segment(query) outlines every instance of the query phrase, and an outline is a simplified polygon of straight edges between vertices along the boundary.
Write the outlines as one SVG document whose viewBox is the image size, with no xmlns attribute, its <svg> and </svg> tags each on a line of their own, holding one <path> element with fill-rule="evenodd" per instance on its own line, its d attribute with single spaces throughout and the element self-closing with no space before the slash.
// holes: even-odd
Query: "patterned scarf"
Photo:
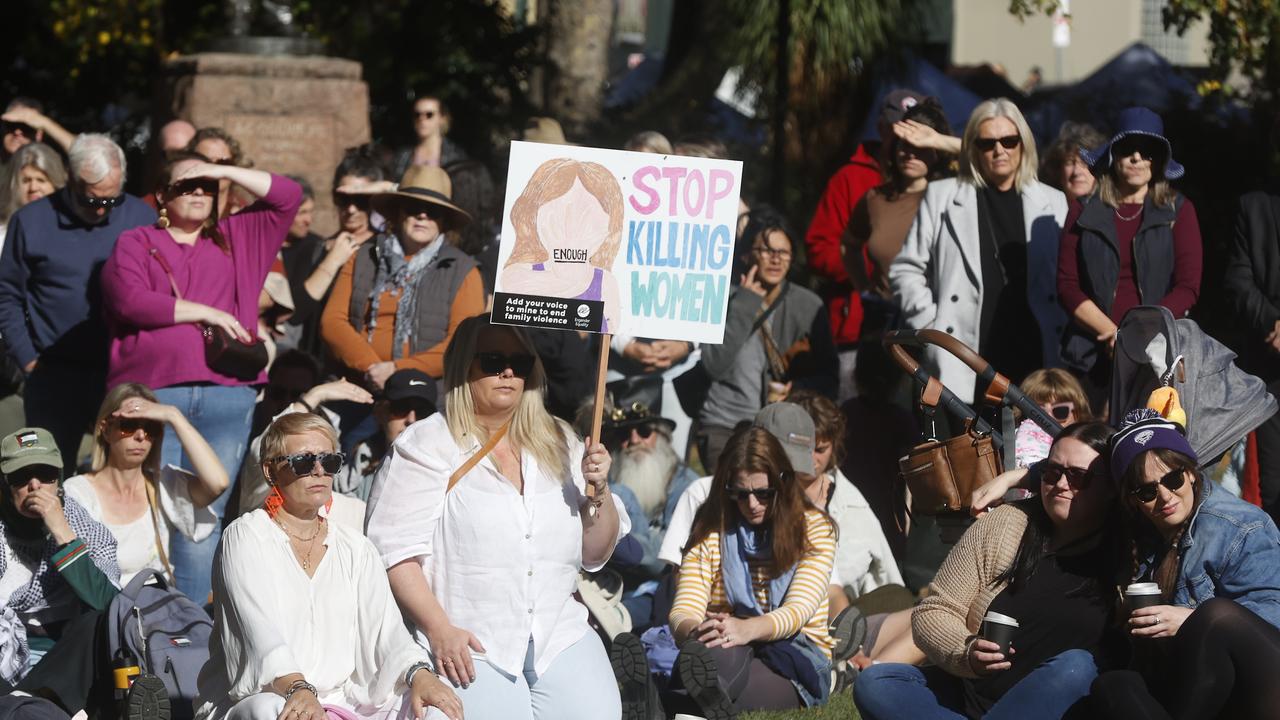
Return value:
<svg viewBox="0 0 1280 720">
<path fill-rule="evenodd" d="M 4 519 L 0 519 L 0 543 L 16 549 L 19 544 L 25 548 L 39 547 L 39 561 L 28 584 L 16 590 L 7 600 L 6 605 L 19 613 L 42 608 L 50 590 L 65 582 L 50 561 L 59 548 L 51 536 L 44 534 L 42 540 L 35 543 L 24 542 L 16 534 L 12 545 L 9 540 L 10 529 Z M 86 546 L 93 563 L 118 587 L 120 578 L 116 553 L 116 541 L 108 529 L 92 518 L 84 508 L 72 498 L 63 498 L 64 512 L 71 529 Z M 7 571 L 8 560 L 6 554 L 0 553 L 0 577 Z M 12 507 L 10 497 L 6 494 L 2 501 Z"/>
<path fill-rule="evenodd" d="M 398 292 L 400 296 L 396 311 L 392 359 L 399 359 L 412 333 L 416 311 L 416 292 L 418 279 L 437 256 L 444 241 L 443 234 L 406 260 L 400 241 L 393 233 L 387 232 L 376 237 L 378 262 L 372 290 L 370 294 L 370 319 L 368 327 L 368 339 L 372 341 L 378 318 L 378 311 L 383 293 Z"/>
</svg>

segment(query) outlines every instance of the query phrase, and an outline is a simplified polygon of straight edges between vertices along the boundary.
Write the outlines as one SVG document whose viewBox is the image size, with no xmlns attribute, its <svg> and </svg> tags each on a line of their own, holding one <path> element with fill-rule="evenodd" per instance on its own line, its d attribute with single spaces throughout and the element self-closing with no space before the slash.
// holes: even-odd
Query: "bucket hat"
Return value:
<svg viewBox="0 0 1280 720">
<path fill-rule="evenodd" d="M 1164 135 L 1163 122 L 1159 115 L 1145 107 L 1134 107 L 1126 109 L 1120 113 L 1117 133 L 1105 144 L 1093 150 L 1081 149 L 1080 154 L 1097 176 L 1109 171 L 1113 160 L 1112 149 L 1115 143 L 1129 135 L 1144 135 L 1158 139 L 1163 143 L 1166 151 L 1164 162 L 1164 177 L 1168 180 L 1175 180 L 1182 177 L 1185 172 L 1184 167 L 1173 159 L 1171 145 Z"/>
<path fill-rule="evenodd" d="M 429 166 L 414 166 L 407 171 L 396 190 L 375 194 L 371 202 L 373 209 L 385 217 L 390 218 L 395 217 L 394 211 L 397 206 L 416 203 L 429 204 L 442 210 L 447 217 L 448 229 L 455 230 L 467 224 L 471 219 L 471 215 L 454 203 L 451 198 L 452 185 L 447 172 L 437 167 Z"/>
</svg>

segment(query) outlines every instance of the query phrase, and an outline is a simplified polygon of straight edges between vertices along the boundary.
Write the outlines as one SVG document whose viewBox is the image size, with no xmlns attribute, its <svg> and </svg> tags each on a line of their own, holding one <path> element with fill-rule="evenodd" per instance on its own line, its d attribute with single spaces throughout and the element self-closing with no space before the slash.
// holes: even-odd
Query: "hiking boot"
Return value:
<svg viewBox="0 0 1280 720">
<path fill-rule="evenodd" d="M 735 716 L 730 699 L 719 684 L 716 663 L 709 649 L 701 642 L 689 639 L 682 647 L 676 662 L 676 669 L 679 678 L 690 698 L 697 704 L 706 720 L 733 720 Z"/>
<path fill-rule="evenodd" d="M 132 683 L 125 698 L 125 711 L 123 720 L 170 720 L 171 714 L 170 701 L 163 681 L 155 675 L 141 674 Z"/>
<path fill-rule="evenodd" d="M 614 638 L 609 650 L 610 663 L 618 683 L 622 708 L 622 720 L 666 720 L 656 686 L 652 680 L 644 647 L 640 639 L 633 633 L 620 633 Z"/>
<path fill-rule="evenodd" d="M 867 631 L 866 619 L 857 607 L 849 606 L 838 614 L 830 624 L 829 631 L 835 645 L 832 651 L 832 658 L 833 664 L 837 664 L 855 655 L 866 639 Z"/>
</svg>

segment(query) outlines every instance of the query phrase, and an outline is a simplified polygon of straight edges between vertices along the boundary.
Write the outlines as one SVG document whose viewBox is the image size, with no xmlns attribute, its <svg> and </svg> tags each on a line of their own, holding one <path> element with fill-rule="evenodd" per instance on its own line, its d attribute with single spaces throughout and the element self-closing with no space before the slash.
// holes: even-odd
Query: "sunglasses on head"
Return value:
<svg viewBox="0 0 1280 720">
<path fill-rule="evenodd" d="M 370 205 L 371 196 L 366 194 L 351 193 L 333 192 L 333 198 L 335 206 L 341 209 L 351 206 L 355 206 L 358 210 L 367 210 Z"/>
<path fill-rule="evenodd" d="M 1074 490 L 1085 490 L 1091 485 L 1095 474 L 1087 468 L 1069 467 L 1053 463 L 1046 462 L 1043 468 L 1041 476 L 1041 483 L 1054 487 L 1065 474 L 1068 484 Z"/>
<path fill-rule="evenodd" d="M 1013 149 L 1017 147 L 1021 144 L 1021 138 L 1017 135 L 1010 135 L 997 138 L 987 138 L 979 137 L 974 141 L 979 150 L 985 152 L 989 152 L 995 149 L 997 142 L 1006 149 Z"/>
<path fill-rule="evenodd" d="M 333 452 L 321 453 L 305 452 L 276 457 L 270 461 L 274 463 L 285 462 L 296 476 L 303 477 L 315 474 L 317 462 L 325 475 L 333 475 L 341 469 L 344 461 L 344 454 L 340 452 Z"/>
<path fill-rule="evenodd" d="M 436 409 L 433 404 L 424 399 L 411 397 L 391 400 L 388 406 L 389 413 L 392 418 L 399 419 L 406 417 L 410 412 L 414 413 L 417 419 L 423 419 L 434 413 Z"/>
<path fill-rule="evenodd" d="M 746 501 L 749 497 L 754 496 L 759 502 L 768 502 L 776 495 L 777 489 L 772 487 L 753 489 L 742 489 L 731 486 L 726 486 L 725 490 L 730 499 L 739 502 Z"/>
<path fill-rule="evenodd" d="M 98 198 L 75 192 L 74 196 L 79 203 L 88 208 L 96 210 L 99 209 L 108 209 L 116 207 L 122 204 L 125 198 L 123 194 L 114 197 L 106 198 Z"/>
<path fill-rule="evenodd" d="M 189 178 L 170 184 L 166 190 L 166 194 L 170 197 L 175 197 L 191 195 L 200 189 L 206 195 L 212 195 L 216 194 L 219 188 L 219 180 L 208 178 Z"/>
<path fill-rule="evenodd" d="M 1074 411 L 1075 407 L 1072 401 L 1049 404 L 1047 403 L 1040 406 L 1043 410 L 1052 416 L 1056 420 L 1060 422 L 1065 421 L 1069 418 Z"/>
<path fill-rule="evenodd" d="M 12 488 L 19 488 L 28 484 L 33 478 L 46 485 L 58 483 L 60 472 L 57 468 L 46 465 L 31 465 L 17 470 L 5 476 L 6 483 Z"/>
<path fill-rule="evenodd" d="M 1156 481 L 1142 484 L 1131 490 L 1130 494 L 1143 503 L 1153 502 L 1158 497 L 1158 486 L 1163 486 L 1172 493 L 1176 492 L 1186 483 L 1186 471 L 1182 469 L 1173 469 Z"/>
<path fill-rule="evenodd" d="M 123 418 L 114 420 L 117 434 L 120 438 L 124 438 L 134 435 L 138 430 L 142 430 L 148 439 L 153 439 L 159 436 L 163 432 L 163 428 L 161 424 L 155 421 L 146 420 L 138 418 Z"/>
<path fill-rule="evenodd" d="M 475 356 L 481 371 L 487 375 L 500 375 L 509 368 L 515 376 L 523 379 L 529 376 L 533 368 L 535 360 L 532 355 L 525 353 L 514 353 L 510 355 L 496 352 L 477 352 Z"/>
</svg>

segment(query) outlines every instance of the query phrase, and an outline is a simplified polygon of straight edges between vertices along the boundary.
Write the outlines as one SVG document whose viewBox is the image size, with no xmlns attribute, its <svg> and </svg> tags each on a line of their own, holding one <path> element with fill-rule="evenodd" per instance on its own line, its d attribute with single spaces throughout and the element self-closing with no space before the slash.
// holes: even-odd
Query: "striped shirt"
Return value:
<svg viewBox="0 0 1280 720">
<path fill-rule="evenodd" d="M 802 631 L 829 656 L 834 644 L 828 629 L 828 586 L 834 560 L 836 538 L 832 526 L 820 512 L 806 511 L 807 547 L 798 564 L 781 606 L 766 613 L 773 626 L 773 632 L 765 641 L 787 639 Z M 690 620 L 701 622 L 712 612 L 733 613 L 726 597 L 721 569 L 721 545 L 719 532 L 713 532 L 686 553 L 681 566 L 674 603 L 669 616 L 669 623 L 673 631 L 682 623 Z M 769 562 L 748 560 L 757 602 L 763 608 L 768 608 Z"/>
</svg>

